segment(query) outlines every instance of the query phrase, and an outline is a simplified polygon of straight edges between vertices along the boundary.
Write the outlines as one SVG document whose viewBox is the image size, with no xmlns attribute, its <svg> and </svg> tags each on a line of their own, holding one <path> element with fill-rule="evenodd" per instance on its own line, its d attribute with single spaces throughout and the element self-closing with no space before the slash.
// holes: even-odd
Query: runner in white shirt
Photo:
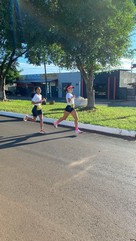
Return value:
<svg viewBox="0 0 136 241">
<path fill-rule="evenodd" d="M 27 114 L 24 118 L 23 117 L 24 121 L 30 121 L 35 122 L 37 118 L 37 116 L 39 117 L 40 121 L 40 133 L 43 134 L 45 133 L 45 130 L 43 128 L 43 120 L 42 107 L 42 103 L 46 101 L 46 100 L 44 97 L 43 99 L 41 93 L 41 89 L 40 87 L 36 87 L 35 89 L 35 93 L 32 98 L 32 104 L 34 105 L 32 109 L 32 111 L 33 117 L 29 117 Z"/>
<path fill-rule="evenodd" d="M 75 105 L 74 102 L 75 96 L 72 94 L 73 90 L 74 87 L 72 85 L 68 85 L 66 88 L 67 93 L 66 95 L 66 99 L 67 105 L 65 109 L 63 117 L 62 117 L 58 120 L 54 122 L 54 126 L 56 129 L 58 125 L 61 121 L 66 120 L 70 113 L 73 117 L 75 122 L 75 131 L 78 135 L 79 134 L 83 132 L 79 130 L 78 127 L 78 116 L 76 110 L 74 109 Z"/>
</svg>

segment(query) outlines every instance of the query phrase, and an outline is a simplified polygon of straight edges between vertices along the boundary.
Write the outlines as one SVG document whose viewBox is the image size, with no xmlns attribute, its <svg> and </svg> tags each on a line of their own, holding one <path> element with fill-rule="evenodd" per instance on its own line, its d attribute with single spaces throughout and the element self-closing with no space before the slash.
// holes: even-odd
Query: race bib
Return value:
<svg viewBox="0 0 136 241">
<path fill-rule="evenodd" d="M 71 107 L 74 108 L 74 104 L 71 104 Z"/>
<path fill-rule="evenodd" d="M 37 110 L 41 110 L 42 108 L 41 104 L 37 106 Z"/>
</svg>

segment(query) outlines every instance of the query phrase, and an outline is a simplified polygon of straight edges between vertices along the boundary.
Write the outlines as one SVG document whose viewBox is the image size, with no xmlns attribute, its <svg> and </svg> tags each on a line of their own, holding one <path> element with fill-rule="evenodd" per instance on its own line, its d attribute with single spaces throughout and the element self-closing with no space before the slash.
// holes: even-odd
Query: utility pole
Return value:
<svg viewBox="0 0 136 241">
<path fill-rule="evenodd" d="M 45 98 L 47 98 L 47 76 L 46 65 L 46 61 L 44 61 L 44 67 L 45 81 Z"/>
<path fill-rule="evenodd" d="M 131 63 L 131 83 L 132 81 L 132 69 L 135 68 L 136 68 L 136 63 L 134 64 Z M 136 77 L 135 79 L 134 87 L 135 93 L 135 101 L 136 99 Z"/>
</svg>

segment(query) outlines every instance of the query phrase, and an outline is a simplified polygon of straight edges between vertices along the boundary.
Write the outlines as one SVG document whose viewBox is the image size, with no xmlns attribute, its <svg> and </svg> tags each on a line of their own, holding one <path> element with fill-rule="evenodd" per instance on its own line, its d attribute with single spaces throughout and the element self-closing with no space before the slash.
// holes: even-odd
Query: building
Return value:
<svg viewBox="0 0 136 241">
<path fill-rule="evenodd" d="M 135 100 L 136 98 L 136 92 L 134 87 L 133 87 L 136 82 L 136 73 L 132 73 L 132 72 L 128 70 L 123 70 L 119 69 L 117 70 L 107 71 L 103 72 L 95 73 L 94 77 L 94 81 L 95 97 L 98 98 L 112 100 Z M 83 81 L 82 88 L 82 96 L 86 97 L 86 89 L 85 84 Z"/>
<path fill-rule="evenodd" d="M 61 98 L 65 97 L 65 93 L 64 88 L 69 84 L 73 84 L 75 87 L 74 92 L 76 96 L 80 96 L 81 94 L 81 85 L 80 87 L 81 81 L 81 76 L 79 72 L 70 72 L 66 73 L 61 73 L 51 74 L 47 74 L 47 92 L 48 98 Z M 44 74 L 35 74 L 33 75 L 22 75 L 17 81 L 17 93 L 22 95 L 25 96 L 31 96 L 31 95 L 34 90 L 35 86 L 40 86 L 42 90 L 42 95 L 44 96 L 45 91 L 45 87 L 46 83 L 45 76 Z"/>
<path fill-rule="evenodd" d="M 24 75 L 20 76 L 16 83 L 17 85 L 17 93 L 24 96 L 31 96 L 32 92 L 34 92 L 34 88 L 37 86 L 40 86 L 42 91 L 43 96 L 45 94 L 46 84 L 45 75 L 43 74 L 32 74 L 30 75 Z M 58 97 L 58 78 L 57 74 L 48 74 L 47 77 L 47 89 L 48 97 Z"/>
<path fill-rule="evenodd" d="M 66 93 L 64 89 L 68 84 L 72 84 L 74 87 L 74 93 L 77 97 L 80 96 L 81 96 L 81 85 L 82 79 L 80 73 L 81 72 L 69 72 L 65 73 L 59 73 L 58 76 L 58 97 L 61 98 L 65 97 L 66 95 Z"/>
<path fill-rule="evenodd" d="M 110 72 L 103 72 L 96 74 L 95 75 L 94 84 L 95 94 L 97 98 L 103 98 L 111 100 L 121 99 L 124 100 L 134 100 L 135 98 L 135 91 L 131 84 L 134 83 L 136 83 L 136 73 L 133 73 L 127 70 L 123 70 L 119 69 L 120 70 L 114 70 Z"/>
<path fill-rule="evenodd" d="M 120 99 L 125 100 L 131 100 L 135 99 L 136 93 L 135 94 L 135 89 L 132 84 L 136 83 L 136 73 L 133 73 L 127 70 L 123 70 L 119 69 L 120 70 L 113 70 L 109 72 L 105 72 L 95 73 L 94 78 L 94 84 L 95 94 L 96 98 L 100 98 L 112 100 Z M 85 82 L 81 77 L 81 76 L 80 72 L 69 72 L 65 73 L 47 74 L 47 88 L 48 98 L 61 98 L 65 97 L 65 94 L 64 87 L 68 85 L 68 84 L 72 84 L 75 88 L 74 89 L 74 93 L 77 97 L 81 96 L 86 98 L 86 89 Z M 33 91 L 35 86 L 39 85 L 41 87 L 43 96 L 44 96 L 45 90 L 45 85 L 46 83 L 44 74 L 39 75 L 37 74 L 35 75 L 29 75 L 21 76 L 19 80 L 17 82 L 17 92 L 21 94 L 22 95 L 28 95 L 30 96 Z"/>
</svg>

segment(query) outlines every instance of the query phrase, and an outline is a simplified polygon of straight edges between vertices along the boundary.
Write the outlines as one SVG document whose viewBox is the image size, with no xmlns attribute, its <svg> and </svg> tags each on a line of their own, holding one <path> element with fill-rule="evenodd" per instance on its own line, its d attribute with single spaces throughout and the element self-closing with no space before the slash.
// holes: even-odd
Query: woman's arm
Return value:
<svg viewBox="0 0 136 241">
<path fill-rule="evenodd" d="M 68 98 L 68 102 L 69 102 L 73 99 L 75 99 L 75 95 L 70 98 Z"/>
</svg>

